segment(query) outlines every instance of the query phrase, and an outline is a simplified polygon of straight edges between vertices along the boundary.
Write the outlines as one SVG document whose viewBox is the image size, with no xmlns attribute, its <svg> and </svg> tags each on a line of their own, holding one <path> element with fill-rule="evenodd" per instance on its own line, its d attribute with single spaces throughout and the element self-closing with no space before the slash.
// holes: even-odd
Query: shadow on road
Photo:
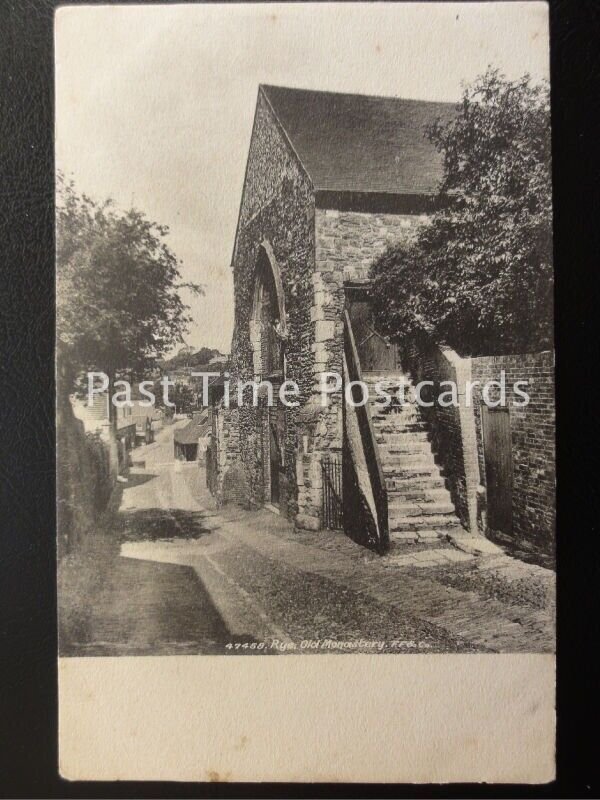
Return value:
<svg viewBox="0 0 600 800">
<path fill-rule="evenodd" d="M 158 477 L 158 475 L 145 472 L 129 472 L 127 475 L 127 483 L 121 485 L 126 489 L 133 488 L 144 484 Z"/>
<path fill-rule="evenodd" d="M 112 563 L 92 604 L 84 604 L 88 613 L 78 614 L 76 608 L 61 616 L 61 656 L 98 655 L 107 656 L 125 655 L 208 654 L 223 653 L 225 644 L 231 639 L 228 630 L 205 587 L 193 569 L 186 566 L 119 557 Z"/>
<path fill-rule="evenodd" d="M 146 508 L 138 510 L 122 510 L 116 516 L 116 531 L 121 542 L 138 541 L 153 541 L 169 539 L 198 539 L 211 533 L 210 518 L 207 512 L 177 509 Z"/>
</svg>

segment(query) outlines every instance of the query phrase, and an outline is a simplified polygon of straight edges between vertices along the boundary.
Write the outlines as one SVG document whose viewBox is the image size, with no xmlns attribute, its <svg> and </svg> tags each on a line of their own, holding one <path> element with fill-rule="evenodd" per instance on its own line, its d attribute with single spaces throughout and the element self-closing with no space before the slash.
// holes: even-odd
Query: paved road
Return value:
<svg viewBox="0 0 600 800">
<path fill-rule="evenodd" d="M 132 468 L 110 535 L 121 543 L 92 601 L 93 612 L 86 622 L 84 642 L 71 634 L 66 652 L 152 654 L 170 653 L 277 654 L 332 652 L 389 652 L 550 651 L 553 647 L 554 578 L 550 571 L 521 563 L 502 554 L 475 557 L 448 546 L 422 553 L 408 548 L 405 555 L 382 559 L 364 550 L 340 533 L 298 533 L 281 517 L 266 510 L 251 512 L 232 507 L 217 511 L 205 487 L 203 469 L 194 464 L 177 464 L 172 462 L 172 427 L 159 433 L 156 444 L 136 450 L 136 461 L 145 461 L 145 468 Z"/>
</svg>

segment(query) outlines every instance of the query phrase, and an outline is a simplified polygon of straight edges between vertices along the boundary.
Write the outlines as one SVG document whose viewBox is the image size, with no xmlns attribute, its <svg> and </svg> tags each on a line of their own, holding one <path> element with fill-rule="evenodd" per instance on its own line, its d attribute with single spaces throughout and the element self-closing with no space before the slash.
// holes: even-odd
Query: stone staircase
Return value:
<svg viewBox="0 0 600 800">
<path fill-rule="evenodd" d="M 421 543 L 435 546 L 451 537 L 465 536 L 467 532 L 462 528 L 444 480 L 443 473 L 435 462 L 428 435 L 428 427 L 421 415 L 421 410 L 410 395 L 411 382 L 406 374 L 396 372 L 384 374 L 363 373 L 363 381 L 369 385 L 369 408 L 377 442 L 388 494 L 388 513 L 390 545 Z M 403 381 L 405 386 L 405 402 L 404 406 L 393 405 L 383 408 L 377 401 L 374 386 L 378 381 L 393 395 Z"/>
</svg>

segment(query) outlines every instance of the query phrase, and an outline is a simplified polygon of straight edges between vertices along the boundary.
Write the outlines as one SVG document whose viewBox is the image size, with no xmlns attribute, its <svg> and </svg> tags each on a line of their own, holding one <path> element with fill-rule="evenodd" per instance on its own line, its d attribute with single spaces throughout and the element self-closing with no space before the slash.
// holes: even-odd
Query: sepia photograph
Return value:
<svg viewBox="0 0 600 800">
<path fill-rule="evenodd" d="M 462 59 L 401 75 L 395 67 L 398 34 L 359 4 L 351 13 L 369 19 L 373 46 L 360 60 L 351 42 L 334 44 L 337 16 L 319 7 L 320 59 L 313 58 L 307 6 L 270 6 L 76 9 L 57 16 L 57 395 L 60 645 L 61 655 L 98 655 L 468 652 L 553 652 L 554 603 L 552 263 L 548 57 L 546 45 L 519 50 L 495 28 L 489 51 L 458 47 Z M 441 9 L 459 44 L 470 42 L 472 11 Z M 126 48 L 138 18 L 144 37 Z M 359 61 L 344 80 L 344 58 Z M 369 31 L 354 27 L 366 50 Z M 326 58 L 340 53 L 335 70 Z M 386 18 L 397 9 L 377 7 Z"/>
<path fill-rule="evenodd" d="M 249 656 L 257 665 L 307 656 L 311 675 L 334 656 L 339 670 L 350 656 L 375 656 L 383 669 L 426 670 L 426 656 L 449 656 L 439 663 L 450 671 L 478 656 L 555 654 L 555 440 L 552 207 L 548 11 L 544 3 L 220 3 L 211 4 L 59 7 L 55 17 L 56 99 L 56 376 L 59 654 L 63 670 L 116 658 L 161 670 L 176 656 L 220 657 L 217 670 L 234 670 L 232 656 Z"/>
</svg>

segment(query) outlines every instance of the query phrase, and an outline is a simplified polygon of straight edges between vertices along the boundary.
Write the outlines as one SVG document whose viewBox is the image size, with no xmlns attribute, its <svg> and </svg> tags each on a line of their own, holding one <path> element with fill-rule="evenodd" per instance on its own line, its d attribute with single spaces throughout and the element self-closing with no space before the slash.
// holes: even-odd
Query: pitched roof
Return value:
<svg viewBox="0 0 600 800">
<path fill-rule="evenodd" d="M 184 426 L 174 431 L 174 440 L 179 444 L 197 444 L 199 438 L 207 435 L 211 430 L 211 426 L 206 413 L 199 415 L 195 415 L 192 420 Z"/>
<path fill-rule="evenodd" d="M 317 91 L 262 85 L 261 88 L 290 143 L 311 179 L 316 190 L 343 192 L 372 192 L 398 194 L 429 195 L 435 193 L 442 174 L 442 157 L 425 136 L 425 127 L 437 119 L 448 121 L 456 113 L 454 104 L 395 98 Z"/>
</svg>

